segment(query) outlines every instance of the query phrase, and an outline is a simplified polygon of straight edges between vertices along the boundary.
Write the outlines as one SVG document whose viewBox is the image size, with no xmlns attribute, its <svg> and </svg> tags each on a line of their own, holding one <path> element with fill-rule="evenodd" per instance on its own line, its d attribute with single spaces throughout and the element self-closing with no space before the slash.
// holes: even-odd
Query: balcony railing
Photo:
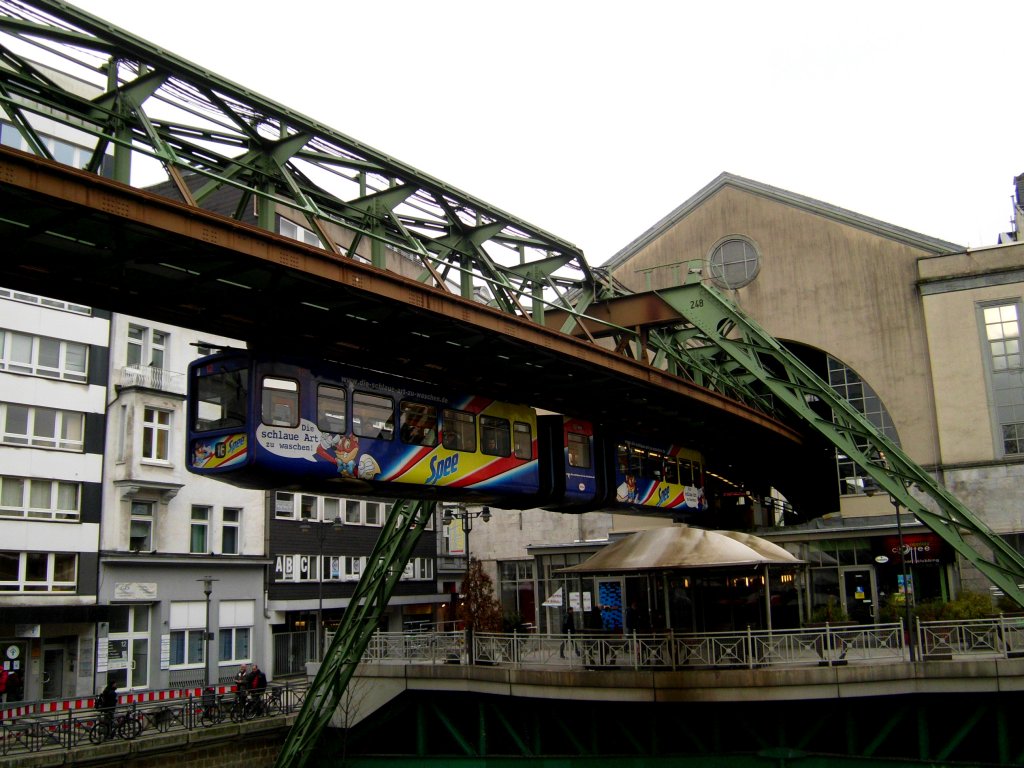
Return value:
<svg viewBox="0 0 1024 768">
<path fill-rule="evenodd" d="M 185 374 L 148 366 L 125 366 L 119 370 L 117 384 L 118 388 L 140 387 L 177 394 L 185 394 Z"/>
</svg>

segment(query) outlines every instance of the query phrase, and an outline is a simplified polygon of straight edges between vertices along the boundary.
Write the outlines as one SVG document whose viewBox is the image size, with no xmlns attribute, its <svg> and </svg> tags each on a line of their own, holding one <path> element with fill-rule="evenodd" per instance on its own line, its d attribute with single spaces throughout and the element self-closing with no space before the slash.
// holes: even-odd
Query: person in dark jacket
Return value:
<svg viewBox="0 0 1024 768">
<path fill-rule="evenodd" d="M 108 680 L 107 684 L 97 698 L 96 703 L 96 708 L 106 722 L 112 722 L 117 704 L 117 683 L 113 680 Z"/>
</svg>

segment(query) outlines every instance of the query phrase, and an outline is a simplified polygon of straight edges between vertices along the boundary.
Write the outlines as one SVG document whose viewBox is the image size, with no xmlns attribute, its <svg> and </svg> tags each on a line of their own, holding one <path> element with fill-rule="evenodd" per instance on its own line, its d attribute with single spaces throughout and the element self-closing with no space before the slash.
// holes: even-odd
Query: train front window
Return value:
<svg viewBox="0 0 1024 768">
<path fill-rule="evenodd" d="M 507 457 L 511 452 L 511 439 L 510 426 L 508 420 L 485 415 L 480 416 L 480 425 L 482 448 L 482 454 Z"/>
<path fill-rule="evenodd" d="M 196 381 L 196 408 L 193 427 L 197 432 L 244 426 L 247 398 L 247 378 L 245 370 L 235 370 L 216 373 L 208 376 L 197 376 Z"/>
<path fill-rule="evenodd" d="M 400 439 L 405 443 L 413 445 L 436 446 L 437 442 L 437 410 L 435 406 L 426 404 L 407 401 L 401 401 L 400 406 Z"/>
<path fill-rule="evenodd" d="M 374 439 L 392 440 L 394 427 L 394 401 L 390 398 L 357 391 L 353 396 L 353 433 L 358 436 Z"/>
<path fill-rule="evenodd" d="M 531 426 L 527 423 L 519 422 L 515 422 L 513 426 L 513 444 L 514 454 L 518 459 L 529 460 L 533 460 L 533 446 Z"/>
<path fill-rule="evenodd" d="M 444 409 L 442 413 L 443 436 L 442 441 L 444 448 L 451 450 L 467 451 L 476 452 L 476 437 L 475 418 L 472 413 L 450 409 Z"/>
<path fill-rule="evenodd" d="M 317 426 L 323 432 L 342 434 L 346 432 L 347 422 L 346 401 L 347 393 L 345 389 L 324 385 L 320 385 L 318 389 L 317 410 Z"/>
<path fill-rule="evenodd" d="M 295 380 L 264 377 L 262 388 L 262 422 L 267 425 L 297 427 L 299 422 L 298 384 Z"/>
<path fill-rule="evenodd" d="M 570 466 L 578 468 L 587 468 L 591 467 L 590 442 L 587 435 L 573 432 L 569 432 L 567 436 L 568 462 Z"/>
</svg>

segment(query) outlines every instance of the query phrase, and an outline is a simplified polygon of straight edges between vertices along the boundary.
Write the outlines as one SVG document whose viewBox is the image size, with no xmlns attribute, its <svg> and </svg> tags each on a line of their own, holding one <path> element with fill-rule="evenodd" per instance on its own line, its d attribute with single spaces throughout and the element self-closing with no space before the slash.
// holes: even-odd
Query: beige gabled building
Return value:
<svg viewBox="0 0 1024 768">
<path fill-rule="evenodd" d="M 636 292 L 679 285 L 688 269 L 697 269 L 759 324 L 797 354 L 881 427 L 912 459 L 932 473 L 996 532 L 1024 543 L 1024 373 L 1020 359 L 1021 305 L 1024 295 L 1024 247 L 1016 231 L 999 235 L 1000 245 L 972 250 L 732 174 L 722 174 L 628 245 L 605 265 L 617 280 Z M 895 515 L 887 495 L 866 495 L 871 486 L 851 461 L 837 456 L 835 496 L 822 498 L 818 509 L 803 511 L 804 525 L 776 530 L 778 537 L 812 563 L 809 590 L 812 605 L 833 592 L 861 619 L 879 618 L 885 595 L 900 588 L 892 543 Z M 918 599 L 953 596 L 962 587 L 987 591 L 987 581 L 962 567 L 939 539 L 911 524 L 908 530 L 912 576 Z M 1020 178 L 1015 220 L 1020 223 Z"/>
</svg>

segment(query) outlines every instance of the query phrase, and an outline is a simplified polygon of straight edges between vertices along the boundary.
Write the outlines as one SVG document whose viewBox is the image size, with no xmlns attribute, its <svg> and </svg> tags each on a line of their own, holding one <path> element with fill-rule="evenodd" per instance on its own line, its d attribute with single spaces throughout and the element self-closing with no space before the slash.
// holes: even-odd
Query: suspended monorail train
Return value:
<svg viewBox="0 0 1024 768">
<path fill-rule="evenodd" d="M 682 447 L 649 445 L 580 418 L 542 413 L 528 406 L 444 391 L 425 383 L 321 360 L 298 360 L 246 350 L 227 349 L 194 361 L 188 370 L 188 470 L 250 489 L 292 489 L 315 493 L 446 500 L 488 504 L 507 509 L 547 508 L 570 513 L 606 509 L 647 513 L 658 510 L 678 516 L 705 511 L 704 468 L 700 453 Z"/>
</svg>

